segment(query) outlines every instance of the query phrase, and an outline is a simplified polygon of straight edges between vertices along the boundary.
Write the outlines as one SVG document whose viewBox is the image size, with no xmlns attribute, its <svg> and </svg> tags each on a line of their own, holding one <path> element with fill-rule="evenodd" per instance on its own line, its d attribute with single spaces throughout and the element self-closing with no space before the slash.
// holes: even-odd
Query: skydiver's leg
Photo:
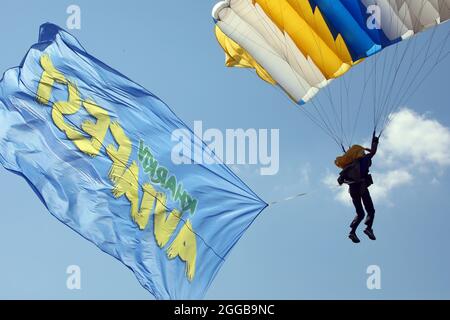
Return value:
<svg viewBox="0 0 450 320">
<path fill-rule="evenodd" d="M 367 226 L 367 228 L 371 230 L 372 228 L 375 216 L 375 210 L 371 196 L 369 190 L 365 187 L 362 191 L 362 199 L 365 209 L 367 213 L 367 217 L 365 223 Z"/>
<path fill-rule="evenodd" d="M 359 225 L 364 218 L 365 217 L 365 213 L 363 207 L 361 193 L 359 189 L 361 188 L 357 187 L 352 187 L 351 185 L 350 190 L 350 194 L 356 211 L 356 215 L 350 226 L 351 228 L 351 233 L 355 233 Z"/>
<path fill-rule="evenodd" d="M 372 240 L 376 240 L 376 238 L 373 232 L 372 228 L 374 220 L 375 215 L 375 211 L 372 199 L 371 198 L 369 190 L 365 187 L 362 191 L 362 200 L 364 204 L 364 206 L 367 212 L 367 217 L 365 223 L 367 227 L 364 231 L 365 234 Z"/>
</svg>

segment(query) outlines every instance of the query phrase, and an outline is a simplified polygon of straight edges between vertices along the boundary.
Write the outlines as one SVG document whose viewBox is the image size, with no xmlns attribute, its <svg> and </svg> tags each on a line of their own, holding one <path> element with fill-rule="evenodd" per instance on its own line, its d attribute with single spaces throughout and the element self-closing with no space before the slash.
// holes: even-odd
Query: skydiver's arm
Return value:
<svg viewBox="0 0 450 320">
<path fill-rule="evenodd" d="M 379 137 L 376 137 L 375 131 L 372 138 L 372 142 L 371 147 L 372 148 L 368 149 L 369 153 L 369 157 L 372 158 L 374 157 L 377 152 L 379 141 Z"/>
</svg>

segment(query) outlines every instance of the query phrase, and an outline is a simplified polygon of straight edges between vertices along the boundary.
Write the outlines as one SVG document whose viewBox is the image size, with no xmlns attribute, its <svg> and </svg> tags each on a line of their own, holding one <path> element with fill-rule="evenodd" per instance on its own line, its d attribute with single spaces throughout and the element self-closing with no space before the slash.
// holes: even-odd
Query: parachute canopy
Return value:
<svg viewBox="0 0 450 320">
<path fill-rule="evenodd" d="M 369 57 L 392 45 L 407 39 L 424 30 L 447 21 L 450 16 L 450 0 L 270 0 L 227 0 L 217 3 L 213 10 L 217 38 L 226 54 L 226 66 L 253 68 L 262 79 L 272 84 L 278 84 L 297 104 L 303 104 L 312 98 L 333 79 L 340 77 L 365 58 Z"/>
</svg>

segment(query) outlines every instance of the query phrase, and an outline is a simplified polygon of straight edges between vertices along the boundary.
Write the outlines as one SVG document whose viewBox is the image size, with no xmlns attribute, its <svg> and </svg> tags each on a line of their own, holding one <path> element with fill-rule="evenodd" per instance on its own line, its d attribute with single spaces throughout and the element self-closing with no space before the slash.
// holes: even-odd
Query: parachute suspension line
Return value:
<svg viewBox="0 0 450 320">
<path fill-rule="evenodd" d="M 343 144 L 343 128 L 340 124 L 339 119 L 339 115 L 336 104 L 334 102 L 332 96 L 331 87 L 332 86 L 328 85 L 326 87 L 321 90 L 324 91 L 325 96 L 327 97 L 334 115 L 333 120 L 334 118 L 334 126 L 336 130 L 340 130 L 340 134 L 338 134 L 340 144 Z"/>
<path fill-rule="evenodd" d="M 350 148 L 353 142 L 353 136 L 351 128 L 355 128 L 359 120 L 359 114 L 357 111 L 355 115 L 356 107 L 349 107 L 353 105 L 352 98 L 352 93 L 354 89 L 352 88 L 352 84 L 354 80 L 354 75 L 356 71 L 353 69 L 348 72 L 348 77 L 343 77 L 344 83 L 344 87 L 346 95 L 345 103 L 343 107 L 345 111 L 346 115 L 346 122 L 345 127 L 349 129 L 344 131 L 346 138 L 346 145 Z"/>
<path fill-rule="evenodd" d="M 387 81 L 387 90 L 386 94 L 382 97 L 383 103 L 378 108 L 377 122 L 378 124 L 386 113 L 386 107 L 390 97 L 394 91 L 395 84 L 398 76 L 401 69 L 402 63 L 405 59 L 407 53 L 412 42 L 408 42 L 403 52 L 402 57 L 398 60 L 398 49 L 401 44 L 396 45 L 392 59 L 391 67 L 394 68 L 395 65 L 395 72 L 392 73 L 392 79 L 389 81 Z M 411 67 L 413 63 L 412 61 L 410 67 Z"/>
<path fill-rule="evenodd" d="M 432 72 L 436 67 L 438 65 L 448 57 L 450 56 L 450 51 L 447 51 L 445 55 L 443 55 L 441 59 L 433 65 L 429 72 L 428 71 L 424 77 L 423 77 L 421 82 L 418 83 L 414 90 L 411 91 L 413 95 L 418 89 L 419 89 L 422 84 L 424 80 L 430 76 Z M 387 118 L 385 127 L 389 126 L 389 125 L 395 117 L 393 116 Z M 408 97 L 410 96 L 406 95 L 403 101 L 407 101 Z"/>
<path fill-rule="evenodd" d="M 383 69 L 382 75 L 382 80 L 381 87 L 386 82 L 387 93 L 388 94 L 384 95 L 384 87 L 380 92 L 380 100 L 385 98 L 389 96 L 390 94 L 390 90 L 394 89 L 393 88 L 393 84 L 395 83 L 395 79 L 399 68 L 397 68 L 395 75 L 392 80 L 392 84 L 390 81 L 386 81 L 391 77 L 387 76 L 386 78 L 388 78 L 384 82 L 385 74 L 385 69 Z M 398 56 L 397 57 L 398 48 L 400 47 L 400 43 L 399 45 L 395 45 L 395 48 L 393 56 L 391 59 L 390 71 L 397 64 L 396 60 Z M 377 106 L 378 113 L 376 122 L 379 123 L 381 117 L 382 117 L 384 109 L 384 106 L 379 107 Z M 390 48 L 389 48 L 385 51 L 387 51 L 386 55 L 384 58 L 384 62 L 386 62 L 390 53 Z M 399 34 L 400 28 L 400 24 L 396 24 L 396 33 Z M 406 9 L 404 15 L 401 20 L 404 21 L 406 17 Z M 397 14 L 392 12 L 392 15 Z M 392 16 L 391 19 L 393 18 Z"/>
<path fill-rule="evenodd" d="M 337 131 L 339 127 L 340 129 L 340 135 L 336 135 L 338 136 L 339 144 L 342 145 L 343 143 L 343 133 L 342 120 L 339 124 L 337 107 L 333 101 L 332 95 L 331 93 L 331 89 L 329 85 L 322 89 L 327 97 L 330 104 L 331 105 L 334 116 L 334 127 Z M 322 49 L 322 48 L 317 41 L 318 41 L 316 37 L 313 37 L 313 38 L 320 53 L 320 57 L 324 63 L 325 59 Z M 315 29 L 320 29 L 320 26 L 317 25 L 317 20 L 314 20 Z M 333 128 L 333 123 L 332 125 L 330 121 L 330 123 Z"/>
<path fill-rule="evenodd" d="M 387 76 L 382 78 L 382 83 L 386 82 L 385 83 L 385 89 L 384 87 L 380 93 L 380 101 L 382 100 L 386 100 L 390 93 L 390 88 L 391 90 L 395 81 L 396 76 L 395 74 L 392 78 L 392 73 L 388 73 L 390 74 Z M 396 72 L 398 72 L 397 67 L 398 56 L 397 55 L 398 47 L 400 46 L 396 46 L 392 57 L 391 58 L 391 62 L 389 70 L 396 70 Z M 381 106 L 377 106 L 377 124 L 378 124 L 383 114 L 384 110 L 384 104 L 381 104 Z M 391 48 L 389 48 L 385 51 L 387 51 L 386 55 L 383 60 L 388 61 L 388 57 L 391 53 L 389 49 Z M 383 70 L 383 75 L 385 72 L 385 70 Z"/>
<path fill-rule="evenodd" d="M 320 126 L 318 127 L 325 131 L 332 139 L 338 146 L 342 143 L 339 140 L 338 134 L 336 133 L 335 128 L 329 124 L 330 121 L 327 122 L 321 111 L 323 108 L 318 100 L 317 101 L 312 100 L 308 102 L 313 105 L 313 107 L 316 111 L 319 117 L 319 119 L 323 124 L 323 126 L 318 125 Z M 315 117 L 309 112 L 305 106 L 301 106 L 295 105 L 289 98 L 289 102 L 293 104 L 297 107 L 303 112 L 311 119 L 315 119 Z M 316 102 L 321 106 L 319 111 L 318 105 L 317 106 Z M 328 120 L 328 117 L 326 113 L 325 111 L 325 115 Z M 314 122 L 317 124 L 319 121 Z"/>
<path fill-rule="evenodd" d="M 400 99 L 396 98 L 393 102 L 390 107 L 389 112 L 392 112 L 394 108 L 398 108 L 397 103 L 399 103 L 403 100 L 403 96 L 407 95 L 411 87 L 415 82 L 416 79 L 420 74 L 427 63 L 429 57 L 428 57 L 433 39 L 436 31 L 436 28 L 434 28 L 431 36 L 427 42 L 426 49 L 423 60 L 418 69 L 414 74 L 411 81 L 409 82 L 408 83 L 404 91 L 403 92 L 404 86 L 404 85 L 408 81 L 404 81 L 400 90 Z M 420 55 L 420 53 L 419 52 L 418 59 Z M 412 67 L 409 69 L 412 70 Z"/>
<path fill-rule="evenodd" d="M 318 106 L 313 99 L 309 101 L 313 106 L 316 112 L 318 117 L 323 125 L 324 126 L 319 126 L 323 131 L 325 127 L 328 134 L 338 145 L 342 145 L 342 134 L 340 135 L 335 131 L 338 127 L 337 117 L 331 118 L 334 119 L 335 124 L 333 126 L 333 122 L 330 119 L 322 104 L 319 100 L 317 100 Z M 300 110 L 304 112 L 311 120 L 315 117 L 303 107 L 300 107 Z M 331 95 L 329 95 L 329 99 L 332 105 L 333 113 L 337 116 L 337 113 L 336 108 L 331 98 Z M 286 41 L 284 45 L 285 52 L 291 50 L 287 45 Z M 324 56 L 323 58 L 322 50 L 317 42 L 317 47 L 319 48 L 322 59 L 324 62 Z M 284 15 L 284 11 L 280 10 L 282 16 L 283 24 L 285 20 Z M 327 85 L 325 91 L 326 89 L 329 93 L 329 89 Z M 312 72 L 312 68 L 310 65 L 309 67 Z M 284 30 L 284 34 L 286 38 L 286 34 Z M 315 121 L 316 125 L 318 121 Z"/>
<path fill-rule="evenodd" d="M 389 70 L 392 70 L 397 63 L 396 62 L 399 45 L 397 45 L 394 50 L 393 57 L 390 59 L 388 59 L 389 55 L 391 54 L 392 48 L 388 48 L 385 50 L 386 52 L 384 59 L 382 75 L 381 87 L 380 96 L 380 100 L 388 96 L 387 92 L 392 88 L 392 83 L 390 86 L 390 81 L 388 81 L 391 75 L 391 73 L 387 73 L 386 70 L 386 62 L 389 60 L 390 62 Z M 375 126 L 376 129 L 378 125 L 383 113 L 383 108 L 378 106 L 376 106 L 377 114 L 376 122 L 377 126 Z M 385 84 L 385 86 L 382 85 Z"/>
<path fill-rule="evenodd" d="M 414 39 L 410 40 L 405 44 L 401 43 L 396 45 L 393 58 L 392 56 L 392 66 L 396 65 L 393 75 L 392 80 L 388 82 L 388 90 L 386 94 L 383 99 L 383 102 L 379 110 L 377 122 L 381 121 L 383 117 L 385 118 L 389 115 L 388 108 L 389 102 L 395 87 L 396 82 L 401 70 L 401 68 L 404 64 L 405 58 L 408 52 L 409 52 L 409 48 L 414 41 Z M 398 49 L 401 45 L 405 45 L 405 48 L 403 50 L 402 57 L 398 60 Z M 415 61 L 411 59 L 409 64 L 408 71 L 404 77 L 406 79 L 409 74 L 412 67 Z M 416 43 L 414 43 L 414 48 L 413 52 L 415 52 L 416 47 Z M 410 56 L 413 57 L 414 53 Z"/>
<path fill-rule="evenodd" d="M 389 81 L 391 73 L 388 73 L 388 76 L 385 76 L 385 69 L 383 69 L 381 86 L 386 82 L 387 93 L 383 88 L 380 92 L 380 106 L 376 105 L 377 113 L 376 124 L 379 125 L 380 121 L 384 121 L 390 112 L 386 113 L 386 109 L 393 91 L 394 91 L 396 80 L 400 70 L 405 60 L 405 56 L 411 44 L 411 39 L 409 39 L 404 50 L 402 58 L 398 61 L 398 50 L 401 45 L 403 45 L 403 41 L 396 45 L 391 61 L 390 71 L 395 65 L 397 66 L 393 76 L 392 81 Z M 392 48 L 387 48 L 386 53 L 384 56 L 384 62 L 386 62 L 391 52 Z M 414 61 L 410 59 L 410 64 L 409 68 L 413 65 Z M 402 21 L 406 19 L 406 10 L 405 12 Z M 424 9 L 425 1 L 422 5 L 421 11 Z M 400 25 L 397 25 L 397 34 L 399 31 Z M 413 28 L 414 30 L 419 26 L 414 26 Z M 414 49 L 415 52 L 415 46 Z"/>
<path fill-rule="evenodd" d="M 436 67 L 450 55 L 450 51 L 447 51 L 443 54 L 445 48 L 448 43 L 448 39 L 450 36 L 450 29 L 446 36 L 444 42 L 443 40 L 435 61 L 433 64 L 425 74 L 417 83 L 415 87 L 411 86 L 416 82 L 417 78 L 414 79 L 413 83 L 410 87 L 400 98 L 399 103 L 403 103 L 412 95 L 414 95 L 423 83 L 432 73 Z M 389 117 L 391 118 L 386 119 L 385 127 L 389 125 L 393 119 L 393 117 Z M 436 52 L 429 56 L 431 58 Z M 413 90 L 410 89 L 413 88 Z M 411 91 L 411 95 L 410 94 Z"/>
<path fill-rule="evenodd" d="M 336 131 L 336 128 L 332 125 L 330 120 L 329 119 L 327 112 L 323 111 L 324 108 L 323 107 L 321 103 L 317 99 L 317 102 L 320 106 L 320 111 L 318 108 L 315 101 L 311 101 L 308 103 L 311 103 L 316 111 L 318 113 L 319 117 L 325 125 L 330 131 L 336 140 L 338 140 L 338 144 L 342 143 L 339 140 L 339 135 Z M 304 109 L 306 112 L 306 108 L 305 107 L 301 108 Z"/>
<path fill-rule="evenodd" d="M 405 75 L 400 88 L 398 91 L 400 94 L 395 96 L 393 101 L 391 97 L 394 89 L 395 80 L 398 74 L 398 71 L 396 71 L 395 76 L 392 83 L 389 87 L 389 93 L 386 98 L 382 107 L 382 110 L 379 116 L 380 120 L 384 116 L 382 129 L 384 129 L 388 122 L 389 115 L 395 110 L 400 107 L 403 102 L 403 95 L 408 99 L 408 94 L 411 87 L 415 82 L 418 76 L 421 72 L 423 68 L 428 62 L 428 54 L 432 46 L 434 36 L 437 28 L 433 28 L 432 35 L 428 39 L 427 47 L 424 59 L 417 72 L 410 82 L 406 80 L 411 72 L 413 66 L 417 59 L 415 59 L 415 53 L 418 41 L 418 38 L 410 39 L 407 41 L 407 45 L 404 52 L 397 69 L 398 70 L 405 60 L 404 57 L 409 50 L 408 50 L 411 43 L 414 42 L 414 48 L 413 53 L 410 60 L 410 65 L 407 74 Z M 403 94 L 403 87 L 408 83 L 407 88 L 408 88 Z M 399 46 L 401 45 L 396 45 L 396 51 Z M 446 40 L 444 41 L 443 46 L 444 48 Z M 415 29 L 419 26 L 415 26 L 414 29 Z M 419 82 L 419 85 L 423 82 Z"/>
<path fill-rule="evenodd" d="M 377 73 L 378 75 L 377 68 L 378 68 L 377 63 L 379 55 L 380 54 L 376 53 L 374 58 L 375 72 L 374 76 L 373 80 L 374 78 L 373 84 L 374 82 L 373 101 L 373 124 L 374 130 L 376 127 L 376 116 L 377 98 Z"/>
<path fill-rule="evenodd" d="M 339 81 L 339 99 L 338 103 L 339 109 L 339 119 L 340 131 L 341 141 L 341 145 L 343 145 L 345 144 L 347 140 L 344 128 L 344 120 L 343 101 L 343 81 Z M 339 79 L 342 80 L 344 79 Z"/>
<path fill-rule="evenodd" d="M 353 142 L 357 126 L 358 123 L 361 115 L 362 107 L 364 102 L 364 98 L 366 98 L 366 92 L 369 86 L 369 83 L 372 81 L 373 77 L 374 72 L 375 74 L 376 69 L 376 65 L 374 61 L 372 61 L 376 58 L 374 56 L 373 59 L 368 59 L 365 64 L 364 62 L 363 65 L 363 73 L 364 83 L 362 93 L 360 96 L 359 101 L 358 107 L 356 112 L 356 116 L 354 117 L 353 124 L 351 132 L 350 144 L 354 143 Z M 367 70 L 369 65 L 372 67 L 370 67 L 370 71 L 368 74 Z M 372 62 L 369 64 L 368 62 Z"/>
<path fill-rule="evenodd" d="M 363 98 L 364 98 L 368 83 L 367 72 L 367 65 L 368 64 L 364 63 L 364 79 L 365 79 L 362 93 L 359 104 L 354 121 L 352 131 L 350 140 L 350 144 L 354 143 L 353 142 L 354 137 L 356 129 L 357 124 L 359 120 L 360 115 L 363 103 Z"/>
<path fill-rule="evenodd" d="M 284 91 L 279 86 L 275 86 L 277 93 L 297 110 L 304 113 L 311 122 L 312 122 L 319 128 L 328 136 L 340 147 L 340 143 L 335 132 L 328 125 L 323 119 L 322 117 L 317 118 L 313 115 L 303 106 L 299 106 L 298 104 L 294 103 L 292 99 L 288 98 Z M 311 103 L 316 111 L 320 114 L 320 112 L 315 102 L 311 100 L 311 101 L 307 103 Z M 244 69 L 244 70 L 253 75 L 252 71 L 248 69 Z"/>
<path fill-rule="evenodd" d="M 340 118 L 340 129 L 342 140 L 342 144 L 344 144 L 345 140 L 344 132 L 343 127 L 343 121 L 342 96 L 342 81 L 339 81 L 339 100 Z"/>
<path fill-rule="evenodd" d="M 335 127 L 330 120 L 328 115 L 320 101 L 317 101 L 318 107 L 313 99 L 309 101 L 313 106 L 319 118 L 323 125 L 322 129 L 325 127 L 332 138 L 336 143 L 340 144 L 339 137 L 336 131 Z M 299 108 L 311 119 L 313 118 L 313 115 L 309 112 L 303 106 Z M 292 54 L 294 53 L 290 51 L 292 49 L 287 46 L 287 41 L 284 44 L 285 53 L 289 52 Z M 280 10 L 282 16 L 283 24 L 285 20 L 284 17 L 284 11 Z M 309 66 L 311 72 L 313 71 L 312 66 Z M 287 37 L 286 32 L 284 32 L 284 36 Z M 300 76 L 295 72 L 296 77 Z"/>
<path fill-rule="evenodd" d="M 345 114 L 344 107 L 344 100 L 343 102 L 344 94 L 344 87 L 343 87 L 345 79 L 341 79 L 344 81 L 339 81 L 340 97 L 339 95 L 340 101 L 340 122 L 341 132 L 343 144 L 346 144 L 348 140 L 347 138 L 346 131 L 344 128 L 346 124 L 344 118 L 344 112 Z"/>
<path fill-rule="evenodd" d="M 430 56 L 429 55 L 432 45 L 432 40 L 434 37 L 436 31 L 435 27 L 432 32 L 432 36 L 429 38 L 431 39 L 427 44 L 427 49 L 422 63 L 409 84 L 404 92 L 404 94 L 400 96 L 400 101 L 402 101 L 404 96 L 406 96 L 407 97 L 410 90 L 415 83 L 415 82 L 425 66 L 426 66 L 429 61 Z M 444 48 L 445 47 L 446 41 L 446 39 L 442 44 Z M 439 59 L 439 54 L 438 57 Z"/>
<path fill-rule="evenodd" d="M 392 69 L 394 61 L 394 59 L 388 59 L 391 50 L 387 50 L 386 49 L 387 53 L 384 57 L 383 62 L 383 66 L 381 76 L 382 74 L 381 83 L 380 98 L 381 100 L 383 96 L 384 97 L 385 90 L 389 89 L 387 78 L 390 76 L 386 76 L 387 72 L 386 73 L 387 60 L 391 61 L 391 68 L 389 69 Z M 395 46 L 395 51 L 394 56 L 396 56 L 396 53 L 398 49 L 398 46 Z M 379 112 L 378 105 L 377 107 L 377 113 Z M 378 113 L 377 115 L 377 120 L 378 118 Z M 378 119 L 377 122 L 378 124 Z"/>
<path fill-rule="evenodd" d="M 374 92 L 374 105 L 373 109 L 374 121 L 374 127 L 375 131 L 380 127 L 380 123 L 382 120 L 386 120 L 387 116 L 383 117 L 385 115 L 386 105 L 395 87 L 394 85 L 398 75 L 401 66 L 405 59 L 404 58 L 412 41 L 407 41 L 405 52 L 404 50 L 402 59 L 398 60 L 398 52 L 400 45 L 394 45 L 395 48 L 391 48 L 375 55 L 372 60 L 373 72 L 370 73 L 369 77 L 372 77 L 372 73 L 376 73 L 373 78 Z M 353 127 L 350 141 L 353 142 L 353 140 L 357 124 L 360 116 L 362 103 L 364 98 L 366 88 L 366 83 L 363 88 L 363 93 L 360 99 L 360 103 L 358 107 L 356 118 Z M 379 72 L 379 65 L 378 61 L 380 58 L 384 58 L 382 64 L 382 73 Z M 364 76 L 367 84 L 368 81 L 366 69 L 366 64 L 364 64 Z M 389 70 L 394 70 L 395 66 L 396 73 L 386 72 L 387 65 L 390 64 Z M 388 57 L 393 54 L 393 58 L 388 64 Z M 398 33 L 400 26 L 398 23 L 397 28 L 397 33 Z M 415 62 L 414 61 L 410 61 L 411 65 Z M 407 12 L 405 11 L 404 15 L 406 16 Z M 423 3 L 421 11 L 424 5 Z M 378 81 L 381 81 L 380 85 Z"/>
<path fill-rule="evenodd" d="M 406 81 L 406 79 L 413 71 L 414 64 L 415 63 L 411 62 L 405 81 L 402 82 L 399 92 L 403 92 L 404 87 L 407 82 L 408 84 L 405 88 L 409 88 L 411 84 L 422 70 L 425 65 L 426 65 L 429 51 L 437 28 L 433 28 L 431 38 L 430 36 L 426 44 L 426 49 L 423 61 L 420 64 L 420 66 L 410 82 Z M 416 38 L 412 40 L 415 42 L 414 45 L 413 55 L 411 61 L 418 61 L 421 53 L 419 52 L 416 59 L 415 53 L 420 39 Z M 393 107 L 391 104 L 391 108 L 395 107 L 395 104 Z"/>
<path fill-rule="evenodd" d="M 323 122 L 322 126 L 319 121 L 309 112 L 305 106 L 299 106 L 293 103 L 292 100 L 288 99 L 290 103 L 294 105 L 296 108 L 302 112 L 312 121 L 328 135 L 339 147 L 341 144 L 339 140 L 338 136 L 332 127 L 330 127 L 320 116 L 319 119 Z M 309 103 L 311 103 L 316 111 L 318 111 L 318 109 L 314 101 L 310 101 Z"/>
<path fill-rule="evenodd" d="M 322 107 L 319 101 L 320 106 L 320 110 L 315 101 L 311 101 L 308 103 L 312 104 L 313 107 L 316 111 L 319 117 L 319 119 L 317 122 L 321 121 L 323 125 L 319 127 L 323 130 L 327 131 L 329 136 L 339 145 L 338 136 L 334 128 L 326 121 L 324 116 L 322 115 L 322 111 L 320 111 L 324 108 Z M 305 106 L 301 106 L 295 105 L 290 99 L 290 102 L 300 109 L 302 111 L 311 119 L 318 119 L 312 115 L 307 109 Z M 325 115 L 328 119 L 328 117 L 325 112 Z"/>
<path fill-rule="evenodd" d="M 430 36 L 424 45 L 428 48 L 424 51 L 422 50 L 421 52 L 425 52 L 424 57 L 422 61 L 419 65 L 419 67 L 410 81 L 407 80 L 413 70 L 414 63 L 419 60 L 420 54 L 416 57 L 415 52 L 416 54 L 417 44 L 420 39 L 416 38 L 408 41 L 414 42 L 414 48 L 411 55 L 410 60 L 411 62 L 408 69 L 406 74 L 401 82 L 400 88 L 398 89 L 399 95 L 391 99 L 391 93 L 386 99 L 383 108 L 385 110 L 384 114 L 383 129 L 390 123 L 389 118 L 392 113 L 400 108 L 402 103 L 406 102 L 409 97 L 409 93 L 411 88 L 415 83 L 418 77 L 429 60 L 429 53 L 432 46 L 433 41 L 436 30 L 434 27 L 431 37 Z M 403 57 L 400 61 L 399 68 L 405 59 Z M 406 53 L 408 51 L 408 47 L 405 50 Z M 406 91 L 404 89 L 406 84 Z M 444 47 L 446 40 L 443 44 Z M 394 88 L 394 82 L 392 86 Z"/>
<path fill-rule="evenodd" d="M 411 92 L 413 93 L 417 91 L 420 86 L 424 81 L 432 72 L 436 67 L 438 65 L 444 60 L 447 58 L 450 53 L 450 51 L 447 51 L 443 56 L 442 53 L 444 48 L 450 35 L 450 31 L 449 31 L 445 39 L 438 55 L 435 62 L 430 69 L 421 79 L 417 84 L 417 85 Z"/>
<path fill-rule="evenodd" d="M 346 123 L 349 128 L 351 126 L 350 107 L 349 107 L 351 103 L 350 98 L 350 91 L 353 78 L 353 70 L 349 70 L 349 77 L 348 81 L 344 76 L 344 82 L 346 93 L 346 99 L 345 106 L 348 106 L 344 109 L 346 112 Z M 347 142 L 349 147 L 351 146 L 352 142 L 352 140 L 350 136 L 348 136 L 348 141 L 345 142 Z M 350 131 L 348 131 L 348 134 L 350 134 Z"/>
</svg>

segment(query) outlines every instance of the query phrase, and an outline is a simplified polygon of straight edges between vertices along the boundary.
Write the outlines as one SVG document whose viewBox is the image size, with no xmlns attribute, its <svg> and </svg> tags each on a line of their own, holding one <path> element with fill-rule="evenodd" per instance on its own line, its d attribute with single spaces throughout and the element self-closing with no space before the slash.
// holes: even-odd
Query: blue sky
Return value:
<svg viewBox="0 0 450 320">
<path fill-rule="evenodd" d="M 357 247 L 347 239 L 348 225 L 353 217 L 353 209 L 344 203 L 342 191 L 331 189 L 328 182 L 339 173 L 332 164 L 340 149 L 327 136 L 277 90 L 270 87 L 249 71 L 225 69 L 223 54 L 214 37 L 210 13 L 215 1 L 132 1 L 122 2 L 100 1 L 18 1 L 1 4 L 0 21 L 2 54 L 0 65 L 2 71 L 19 64 L 29 47 L 36 42 L 40 24 L 49 21 L 65 27 L 67 17 L 66 8 L 71 4 L 78 4 L 82 11 L 81 29 L 72 32 L 89 52 L 159 96 L 191 127 L 195 120 L 202 120 L 205 128 L 243 128 L 280 129 L 280 170 L 276 176 L 260 176 L 258 166 L 239 166 L 235 168 L 241 178 L 268 203 L 301 192 L 308 192 L 306 197 L 267 208 L 236 246 L 216 278 L 206 298 L 213 299 L 383 299 L 450 298 L 450 254 L 447 249 L 450 239 L 450 200 L 448 196 L 450 163 L 450 113 L 448 107 L 448 78 L 450 59 L 444 60 L 409 99 L 399 106 L 402 111 L 386 132 L 374 169 L 377 217 L 374 228 L 379 239 L 373 243 L 365 239 Z M 0 266 L 0 298 L 121 299 L 152 299 L 126 267 L 79 236 L 50 215 L 23 179 L 0 168 L 0 198 L 1 204 L 0 245 L 3 262 Z M 372 124 L 370 115 L 373 87 L 369 86 L 355 140 L 362 143 L 369 139 Z M 82 275 L 82 290 L 69 291 L 66 287 L 66 267 L 79 264 Z M 382 290 L 368 290 L 366 286 L 368 265 L 379 265 L 382 273 Z M 351 75 L 353 83 L 349 104 L 361 96 L 361 80 L 364 76 L 363 67 L 357 67 Z M 439 28 L 432 43 L 436 46 L 444 40 L 450 29 L 448 24 Z M 340 94 L 339 81 L 332 83 L 328 92 L 335 100 Z M 431 35 L 427 33 L 418 40 L 423 46 Z M 406 66 L 417 62 L 414 56 L 407 56 Z M 329 99 L 323 94 L 317 98 L 325 105 Z M 448 41 L 444 50 L 450 49 Z"/>
</svg>

